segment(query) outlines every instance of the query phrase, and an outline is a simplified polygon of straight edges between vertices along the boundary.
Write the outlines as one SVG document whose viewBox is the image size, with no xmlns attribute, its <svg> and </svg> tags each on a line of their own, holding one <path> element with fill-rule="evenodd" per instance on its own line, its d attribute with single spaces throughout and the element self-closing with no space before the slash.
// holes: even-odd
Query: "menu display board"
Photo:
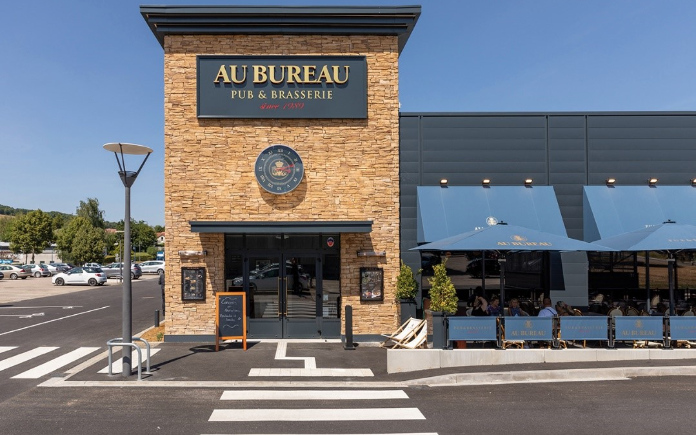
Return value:
<svg viewBox="0 0 696 435">
<path fill-rule="evenodd" d="M 246 293 L 242 292 L 220 292 L 216 294 L 216 351 L 219 351 L 219 344 L 220 340 L 236 339 L 241 339 L 243 343 L 243 349 L 247 350 L 246 337 Z"/>
<path fill-rule="evenodd" d="M 182 301 L 204 301 L 206 297 L 206 273 L 205 268 L 181 268 L 182 272 L 181 276 L 182 282 Z"/>
<path fill-rule="evenodd" d="M 381 268 L 367 267 L 362 267 L 360 270 L 360 297 L 361 301 L 367 301 L 382 300 L 384 299 L 383 284 L 383 271 Z"/>
</svg>

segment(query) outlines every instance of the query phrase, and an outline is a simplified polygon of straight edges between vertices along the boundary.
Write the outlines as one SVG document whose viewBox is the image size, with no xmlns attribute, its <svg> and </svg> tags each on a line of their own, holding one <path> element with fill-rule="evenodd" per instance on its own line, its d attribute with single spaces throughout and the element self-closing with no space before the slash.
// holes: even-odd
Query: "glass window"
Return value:
<svg viewBox="0 0 696 435">
<path fill-rule="evenodd" d="M 247 249 L 252 250 L 261 250 L 272 249 L 274 250 L 281 249 L 281 235 L 247 235 L 246 238 L 247 245 Z"/>
<path fill-rule="evenodd" d="M 320 242 L 319 235 L 288 235 L 285 239 L 285 248 L 292 249 L 317 249 Z"/>
<path fill-rule="evenodd" d="M 323 318 L 341 318 L 340 281 L 340 258 L 338 254 L 326 254 L 322 263 L 323 307 Z"/>
</svg>

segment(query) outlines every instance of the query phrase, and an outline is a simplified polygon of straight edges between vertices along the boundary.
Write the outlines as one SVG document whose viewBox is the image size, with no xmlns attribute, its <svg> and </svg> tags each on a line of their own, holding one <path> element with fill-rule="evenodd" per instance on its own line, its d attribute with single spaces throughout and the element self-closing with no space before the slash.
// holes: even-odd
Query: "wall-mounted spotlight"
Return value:
<svg viewBox="0 0 696 435">
<path fill-rule="evenodd" d="M 524 185 L 527 187 L 532 187 L 533 182 L 534 181 L 530 178 L 524 180 Z"/>
<path fill-rule="evenodd" d="M 696 187 L 696 178 L 694 178 L 690 180 L 691 184 L 692 187 Z"/>
<path fill-rule="evenodd" d="M 448 180 L 446 179 L 441 179 L 440 182 L 440 186 L 443 187 L 447 187 L 448 183 Z"/>
<path fill-rule="evenodd" d="M 485 187 L 490 187 L 490 179 L 483 179 L 482 182 L 482 186 Z"/>
<path fill-rule="evenodd" d="M 658 182 L 658 179 L 656 178 L 652 178 L 648 179 L 648 185 L 651 187 L 655 187 Z"/>
<path fill-rule="evenodd" d="M 616 181 L 616 179 L 614 178 L 607 178 L 605 181 L 607 187 L 613 187 Z"/>
</svg>

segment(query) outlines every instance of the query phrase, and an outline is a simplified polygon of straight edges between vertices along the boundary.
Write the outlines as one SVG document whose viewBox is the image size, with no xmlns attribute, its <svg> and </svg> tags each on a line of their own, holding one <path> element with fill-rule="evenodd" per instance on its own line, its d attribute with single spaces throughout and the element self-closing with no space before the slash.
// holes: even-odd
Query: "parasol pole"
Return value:
<svg viewBox="0 0 696 435">
<path fill-rule="evenodd" d="M 669 292 L 670 308 L 669 312 L 671 317 L 675 315 L 674 287 L 673 283 L 674 267 L 675 260 L 671 251 L 667 251 L 668 253 L 668 274 Z"/>
<path fill-rule="evenodd" d="M 650 280 L 650 264 L 649 260 L 650 258 L 649 251 L 645 251 L 646 282 L 646 292 L 647 296 L 646 301 L 646 312 L 650 314 L 651 304 Z"/>
<path fill-rule="evenodd" d="M 500 265 L 500 296 L 501 312 L 501 316 L 504 316 L 505 302 L 505 270 L 506 260 L 504 251 L 501 251 L 499 255 L 498 261 Z"/>
</svg>

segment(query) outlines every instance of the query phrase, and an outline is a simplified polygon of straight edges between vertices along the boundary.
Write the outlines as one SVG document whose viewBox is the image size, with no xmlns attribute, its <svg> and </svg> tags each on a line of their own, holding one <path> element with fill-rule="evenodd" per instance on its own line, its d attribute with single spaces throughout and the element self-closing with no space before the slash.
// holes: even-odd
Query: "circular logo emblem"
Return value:
<svg viewBox="0 0 696 435">
<path fill-rule="evenodd" d="M 335 242 L 334 238 L 333 237 L 329 237 L 328 239 L 327 237 L 327 242 L 326 242 L 328 247 L 333 247 Z"/>
<path fill-rule="evenodd" d="M 290 192 L 296 188 L 302 180 L 304 172 L 304 168 L 303 163 L 298 153 L 288 146 L 277 144 L 264 149 L 257 158 L 255 166 L 255 172 L 256 178 L 260 186 L 271 194 L 284 194 Z"/>
<path fill-rule="evenodd" d="M 498 224 L 498 220 L 494 217 L 492 216 L 490 216 L 486 218 L 486 221 L 487 225 L 492 226 L 496 225 Z"/>
</svg>

